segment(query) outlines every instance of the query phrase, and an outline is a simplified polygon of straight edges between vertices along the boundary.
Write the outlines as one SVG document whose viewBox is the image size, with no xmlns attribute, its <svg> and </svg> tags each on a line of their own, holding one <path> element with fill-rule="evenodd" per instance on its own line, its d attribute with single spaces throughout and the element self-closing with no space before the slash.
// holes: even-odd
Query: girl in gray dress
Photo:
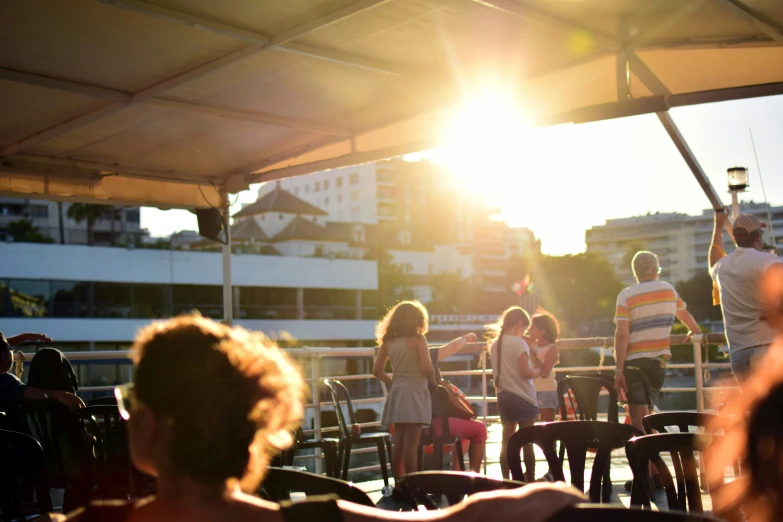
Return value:
<svg viewBox="0 0 783 522">
<path fill-rule="evenodd" d="M 423 305 L 417 301 L 406 301 L 397 304 L 376 326 L 376 335 L 380 349 L 374 364 L 373 373 L 377 378 L 391 387 L 382 416 L 382 424 L 393 426 L 392 472 L 396 480 L 408 473 L 415 472 L 417 467 L 417 452 L 423 428 L 430 425 L 432 419 L 431 402 L 428 384 L 435 386 L 435 375 L 424 334 L 428 331 L 428 314 Z M 387 359 L 392 361 L 393 377 L 384 372 Z"/>
</svg>

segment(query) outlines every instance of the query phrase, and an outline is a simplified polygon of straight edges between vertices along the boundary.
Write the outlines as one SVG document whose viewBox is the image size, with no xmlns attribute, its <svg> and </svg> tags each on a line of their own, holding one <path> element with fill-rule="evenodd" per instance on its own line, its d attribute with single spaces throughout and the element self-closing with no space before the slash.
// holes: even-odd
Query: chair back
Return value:
<svg viewBox="0 0 783 522">
<path fill-rule="evenodd" d="M 690 514 L 682 512 L 642 510 L 638 508 L 631 507 L 630 509 L 619 506 L 615 507 L 608 507 L 591 504 L 584 504 L 563 508 L 546 522 L 626 522 L 630 521 L 637 522 L 721 522 L 721 519 L 705 515 Z"/>
<path fill-rule="evenodd" d="M 101 453 L 98 457 L 101 469 L 101 489 L 112 497 L 112 492 L 120 495 L 128 494 L 134 497 L 132 471 L 128 442 L 127 424 L 120 414 L 117 405 L 94 405 L 83 408 L 79 413 L 83 416 L 90 416 L 98 427 L 101 440 Z"/>
<path fill-rule="evenodd" d="M 408 474 L 397 481 L 396 485 L 411 505 L 411 509 L 418 510 L 421 505 L 428 509 L 438 509 L 437 503 L 430 497 L 445 497 L 449 506 L 459 504 L 466 497 L 480 492 L 519 488 L 526 484 L 520 481 L 493 479 L 476 473 L 447 471 L 426 471 Z"/>
<path fill-rule="evenodd" d="M 561 420 L 568 420 L 567 410 L 569 406 L 574 410 L 575 420 L 598 420 L 598 403 L 602 390 L 606 390 L 608 394 L 608 422 L 618 422 L 617 393 L 613 386 L 613 382 L 606 377 L 599 374 L 593 375 L 568 375 L 558 383 L 558 393 L 560 405 Z"/>
<path fill-rule="evenodd" d="M 626 453 L 634 478 L 634 485 L 631 498 L 632 505 L 650 506 L 649 489 L 649 462 L 654 464 L 664 485 L 669 509 L 701 513 L 703 509 L 699 479 L 699 469 L 694 453 L 702 448 L 706 448 L 707 436 L 693 433 L 663 433 L 643 436 L 631 440 L 625 445 Z M 674 480 L 666 464 L 661 457 L 661 453 L 669 453 L 675 473 Z"/>
<path fill-rule="evenodd" d="M 339 393 L 340 387 L 344 387 L 339 381 L 328 379 L 323 379 L 323 386 L 328 390 L 333 406 L 337 420 L 340 436 L 342 438 L 351 437 L 351 432 L 341 406 Z M 349 411 L 352 409 L 350 406 Z"/>
<path fill-rule="evenodd" d="M 97 474 L 97 462 L 94 452 L 95 438 L 87 433 L 82 419 L 64 405 L 54 400 L 36 400 L 26 402 L 25 407 L 28 423 L 33 437 L 40 443 L 46 458 L 49 484 L 53 487 L 64 488 L 75 480 L 95 481 Z"/>
<path fill-rule="evenodd" d="M 334 495 L 343 500 L 366 506 L 374 507 L 375 505 L 365 492 L 350 483 L 337 479 L 295 470 L 269 467 L 266 478 L 260 487 L 259 493 L 262 497 L 275 502 L 290 500 L 291 492 L 303 492 L 306 496 L 325 495 Z"/>
<path fill-rule="evenodd" d="M 99 397 L 91 399 L 86 402 L 87 406 L 107 405 L 111 405 L 116 406 L 118 401 L 114 395 L 109 396 Z"/>
<path fill-rule="evenodd" d="M 0 468 L 2 466 L 0 500 L 4 519 L 9 520 L 15 519 L 24 520 L 22 505 L 23 492 L 20 486 L 25 482 L 34 485 L 40 515 L 53 512 L 46 472 L 46 459 L 41 445 L 31 436 L 17 432 L 5 430 L 0 430 Z"/>
<path fill-rule="evenodd" d="M 655 430 L 659 433 L 669 433 L 674 432 L 668 429 L 668 427 L 677 427 L 680 433 L 688 433 L 690 427 L 701 428 L 708 428 L 713 421 L 719 417 L 715 414 L 685 411 L 675 411 L 671 412 L 666 412 L 650 414 L 644 417 L 643 423 L 646 434 L 653 434 Z"/>
<path fill-rule="evenodd" d="M 535 444 L 542 449 L 555 481 L 565 481 L 563 466 L 555 452 L 555 442 L 560 441 L 565 447 L 568 459 L 572 485 L 581 491 L 585 491 L 584 482 L 584 473 L 588 448 L 596 451 L 590 479 L 589 495 L 591 502 L 601 502 L 603 476 L 609 464 L 612 450 L 625 447 L 628 440 L 642 435 L 641 431 L 631 425 L 621 424 L 613 422 L 589 421 L 561 421 L 522 428 L 509 439 L 507 450 L 507 457 L 512 479 L 523 481 L 524 476 L 520 454 L 522 447 L 527 444 Z"/>
</svg>

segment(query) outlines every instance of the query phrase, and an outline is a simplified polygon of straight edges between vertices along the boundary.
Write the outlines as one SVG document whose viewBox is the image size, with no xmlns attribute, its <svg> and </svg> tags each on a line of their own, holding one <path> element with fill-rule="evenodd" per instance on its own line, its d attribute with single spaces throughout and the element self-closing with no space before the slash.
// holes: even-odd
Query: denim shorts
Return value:
<svg viewBox="0 0 783 522">
<path fill-rule="evenodd" d="M 757 360 L 763 357 L 766 353 L 770 345 L 760 345 L 738 350 L 730 353 L 731 366 L 734 376 L 738 383 L 742 383 L 749 375 L 753 369 L 753 365 L 757 364 Z"/>
<path fill-rule="evenodd" d="M 506 392 L 499 392 L 497 400 L 498 408 L 501 421 L 506 422 L 518 422 L 534 420 L 540 414 L 537 406 L 532 404 L 518 396 L 512 393 Z"/>
<path fill-rule="evenodd" d="M 665 380 L 665 372 L 666 362 L 658 358 L 639 358 L 625 362 L 625 373 L 627 389 L 628 405 L 647 405 L 651 410 L 656 404 Z"/>
<path fill-rule="evenodd" d="M 541 391 L 537 393 L 537 397 L 538 405 L 539 409 L 557 409 L 559 404 L 559 399 L 557 391 Z"/>
</svg>

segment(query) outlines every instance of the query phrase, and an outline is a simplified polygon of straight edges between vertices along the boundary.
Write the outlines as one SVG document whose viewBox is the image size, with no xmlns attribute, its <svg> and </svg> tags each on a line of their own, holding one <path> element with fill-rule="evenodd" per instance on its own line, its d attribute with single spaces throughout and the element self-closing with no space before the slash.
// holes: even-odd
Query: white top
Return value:
<svg viewBox="0 0 783 522">
<path fill-rule="evenodd" d="M 761 320 L 762 312 L 760 284 L 766 271 L 774 264 L 783 262 L 777 256 L 751 248 L 737 247 L 735 251 L 720 259 L 709 271 L 719 289 L 726 335 L 731 352 L 751 347 L 771 344 L 775 338 L 775 330 L 766 322 Z"/>
<path fill-rule="evenodd" d="M 538 377 L 534 380 L 534 384 L 536 392 L 546 392 L 557 391 L 557 382 L 555 376 L 554 366 L 547 377 Z M 543 346 L 533 345 L 532 348 L 535 357 L 543 364 L 549 351 L 554 345 L 554 343 Z"/>
<path fill-rule="evenodd" d="M 538 405 L 533 379 L 522 376 L 519 371 L 518 360 L 523 353 L 531 354 L 526 342 L 519 337 L 505 334 L 502 338 L 502 345 L 501 349 L 502 361 L 497 356 L 497 341 L 492 344 L 490 351 L 491 362 L 496 393 L 509 392 L 521 398 L 534 405 Z M 503 371 L 499 379 L 499 369 Z"/>
</svg>

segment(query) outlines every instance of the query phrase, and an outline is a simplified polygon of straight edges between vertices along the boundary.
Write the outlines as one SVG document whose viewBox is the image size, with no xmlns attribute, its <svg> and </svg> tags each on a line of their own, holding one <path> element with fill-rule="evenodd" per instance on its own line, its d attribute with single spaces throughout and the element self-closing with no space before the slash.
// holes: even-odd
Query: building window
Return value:
<svg viewBox="0 0 783 522">
<path fill-rule="evenodd" d="M 406 230 L 404 230 L 399 233 L 398 238 L 400 244 L 403 245 L 410 245 L 412 240 L 410 231 Z"/>
<path fill-rule="evenodd" d="M 324 200 L 324 205 L 327 206 L 329 205 L 329 199 L 327 196 Z"/>
<path fill-rule="evenodd" d="M 319 182 L 315 182 L 314 188 L 314 192 L 320 192 L 321 188 L 321 183 Z"/>
<path fill-rule="evenodd" d="M 329 190 L 329 188 L 330 184 L 328 179 L 326 180 L 324 180 L 323 185 L 324 191 Z"/>
<path fill-rule="evenodd" d="M 355 207 L 351 209 L 351 220 L 354 222 L 358 222 L 359 220 L 360 213 L 359 208 Z"/>
<path fill-rule="evenodd" d="M 100 282 L 94 284 L 94 317 L 122 318 L 128 318 L 132 317 L 132 292 L 130 284 L 122 283 L 106 283 Z"/>
<path fill-rule="evenodd" d="M 357 191 L 351 191 L 350 197 L 351 195 L 351 201 L 358 201 L 359 199 L 359 192 Z"/>
<path fill-rule="evenodd" d="M 283 214 L 279 214 L 278 216 L 279 220 L 283 220 L 284 217 Z"/>
<path fill-rule="evenodd" d="M 338 210 L 337 213 L 337 220 L 340 221 L 342 220 L 343 216 L 343 212 L 342 210 Z"/>
<path fill-rule="evenodd" d="M 354 174 L 350 174 L 350 183 L 351 185 L 355 185 L 359 183 L 359 174 L 357 173 L 352 173 Z"/>
<path fill-rule="evenodd" d="M 137 208 L 126 209 L 125 216 L 126 222 L 140 223 L 140 210 Z"/>
<path fill-rule="evenodd" d="M 47 205 L 32 205 L 30 208 L 30 213 L 31 217 L 36 218 L 48 218 L 48 211 L 49 209 Z"/>
<path fill-rule="evenodd" d="M 92 315 L 89 309 L 89 302 L 90 282 L 82 282 L 52 281 L 52 316 L 57 317 L 88 317 Z"/>
<path fill-rule="evenodd" d="M 49 304 L 51 297 L 51 285 L 49 281 L 24 280 L 11 280 L 9 286 L 9 299 L 11 307 L 11 315 L 17 317 L 45 317 L 49 315 Z"/>
<path fill-rule="evenodd" d="M 340 176 L 336 178 L 336 187 L 339 188 L 343 186 L 342 177 Z"/>
<path fill-rule="evenodd" d="M 343 195 L 339 194 L 337 196 L 337 202 L 338 204 L 342 202 L 342 196 Z"/>
</svg>

